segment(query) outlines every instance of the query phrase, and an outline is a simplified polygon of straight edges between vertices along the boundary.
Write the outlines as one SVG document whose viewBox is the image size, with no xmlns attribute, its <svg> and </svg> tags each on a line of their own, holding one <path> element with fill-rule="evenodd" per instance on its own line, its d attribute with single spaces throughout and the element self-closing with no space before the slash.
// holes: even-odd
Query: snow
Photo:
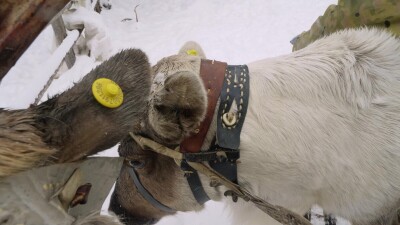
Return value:
<svg viewBox="0 0 400 225">
<path fill-rule="evenodd" d="M 82 7 L 78 7 L 72 11 L 68 11 L 62 15 L 67 29 L 78 29 L 84 27 L 84 37 L 86 46 L 81 46 L 81 49 L 85 47 L 90 50 L 90 54 L 93 58 L 97 60 L 102 61 L 110 57 L 112 52 L 112 43 L 108 35 L 109 32 L 107 27 L 104 24 L 102 16 L 94 11 Z"/>
<path fill-rule="evenodd" d="M 202 46 L 208 58 L 227 62 L 231 64 L 243 64 L 261 59 L 291 53 L 291 47 L 290 40 L 303 31 L 308 30 L 313 22 L 321 15 L 330 4 L 336 4 L 338 0 L 298 0 L 294 1 L 284 0 L 251 0 L 247 1 L 239 0 L 224 1 L 220 0 L 121 0 L 113 1 L 111 10 L 103 10 L 100 16 L 83 8 L 78 8 L 76 14 L 64 16 L 69 26 L 84 24 L 88 27 L 84 34 L 88 41 L 87 46 L 91 51 L 91 56 L 78 55 L 74 66 L 69 70 L 63 71 L 61 76 L 50 87 L 44 97 L 56 94 L 71 86 L 103 60 L 122 49 L 131 48 L 140 48 L 146 53 L 153 64 L 163 57 L 177 53 L 180 47 L 187 41 L 196 41 Z M 0 83 L 0 107 L 7 108 L 26 108 L 31 104 L 41 89 L 58 65 L 75 34 L 71 32 L 61 47 L 56 48 L 53 31 L 49 26 L 40 35 Z M 231 224 L 228 214 L 221 203 L 207 202 L 205 210 L 200 212 L 180 213 L 176 216 L 163 218 L 158 224 L 166 225 L 171 224 L 177 225 L 184 224 L 198 225 L 207 224 Z M 101 156 L 116 156 L 117 152 L 115 147 L 102 153 Z M 135 6 L 139 22 L 136 23 Z M 314 224 L 324 224 L 320 221 Z M 106 203 L 103 208 L 108 208 Z"/>
</svg>

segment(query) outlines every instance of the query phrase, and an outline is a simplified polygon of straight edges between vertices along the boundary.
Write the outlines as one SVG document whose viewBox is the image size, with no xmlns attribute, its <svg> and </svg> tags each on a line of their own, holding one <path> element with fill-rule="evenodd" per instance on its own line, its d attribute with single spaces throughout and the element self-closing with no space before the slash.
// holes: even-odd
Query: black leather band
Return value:
<svg viewBox="0 0 400 225">
<path fill-rule="evenodd" d="M 181 166 L 182 170 L 187 173 L 185 175 L 187 179 L 188 183 L 195 198 L 200 205 L 202 205 L 206 202 L 210 200 L 203 187 L 197 171 L 195 170 L 189 165 L 184 161 L 182 161 Z"/>
<path fill-rule="evenodd" d="M 209 161 L 208 163 L 210 166 L 212 168 L 220 174 L 226 178 L 234 183 L 238 184 L 237 171 L 237 166 L 236 162 L 237 158 L 229 158 L 229 155 L 228 158 L 221 158 L 214 160 Z M 239 151 L 234 151 L 238 155 L 239 157 Z"/>
<path fill-rule="evenodd" d="M 204 152 L 194 153 L 184 153 L 184 157 L 186 161 L 193 162 L 200 162 L 209 161 L 220 160 L 223 158 L 220 153 L 224 153 L 222 154 L 225 155 L 227 159 L 231 160 L 235 160 L 239 159 L 240 155 L 238 150 L 237 150 L 236 150 L 216 149 L 218 150 Z"/>
<path fill-rule="evenodd" d="M 128 170 L 131 177 L 139 193 L 150 203 L 155 207 L 165 212 L 170 213 L 174 213 L 177 211 L 169 207 L 161 203 L 152 196 L 142 184 L 136 172 L 134 168 Z"/>
<path fill-rule="evenodd" d="M 223 149 L 227 157 L 209 161 L 209 166 L 234 183 L 238 183 L 237 174 L 237 165 L 236 161 L 240 156 L 239 145 L 240 147 L 240 135 L 247 111 L 249 100 L 250 82 L 249 71 L 247 65 L 240 65 L 236 66 L 228 65 L 226 71 L 223 86 L 220 96 L 220 104 L 218 112 L 217 123 L 216 145 L 214 148 L 219 149 Z M 226 125 L 223 119 L 224 114 L 228 113 L 231 112 L 236 116 L 236 122 L 231 125 Z M 235 102 L 236 106 L 236 110 L 232 110 L 231 108 Z"/>
<path fill-rule="evenodd" d="M 243 124 L 246 116 L 249 100 L 250 84 L 249 80 L 250 80 L 248 67 L 246 65 L 242 65 L 234 66 L 228 65 L 224 83 L 221 91 L 220 98 L 220 104 L 218 113 L 217 124 L 217 143 L 221 148 L 228 149 L 239 149 L 240 141 L 240 135 Z M 237 108 L 236 117 L 237 119 L 235 124 L 231 126 L 226 126 L 222 118 L 224 114 L 229 112 L 232 105 L 235 100 Z"/>
</svg>

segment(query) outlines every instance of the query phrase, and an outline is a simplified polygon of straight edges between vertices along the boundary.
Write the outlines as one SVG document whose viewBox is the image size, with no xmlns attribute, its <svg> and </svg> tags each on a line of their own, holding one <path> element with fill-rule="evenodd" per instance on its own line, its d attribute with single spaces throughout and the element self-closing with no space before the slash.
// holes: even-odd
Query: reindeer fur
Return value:
<svg viewBox="0 0 400 225">
<path fill-rule="evenodd" d="M 288 55 L 262 60 L 248 64 L 250 75 L 250 95 L 249 106 L 241 137 L 241 158 L 238 167 L 239 183 L 270 203 L 288 208 L 302 215 L 314 204 L 319 204 L 326 211 L 350 220 L 355 225 L 384 225 L 397 224 L 397 211 L 399 207 L 400 187 L 400 41 L 383 30 L 362 28 L 357 30 L 344 30 L 318 40 L 303 49 Z M 148 125 L 140 133 L 166 145 L 174 146 L 194 129 L 204 115 L 200 112 L 182 115 L 182 107 L 187 114 L 191 109 L 205 111 L 204 101 L 199 101 L 205 93 L 192 83 L 202 81 L 198 78 L 200 58 L 180 54 L 162 59 L 153 69 L 155 74 L 160 73 L 165 77 L 164 88 L 172 81 L 185 87 L 174 86 L 168 91 L 162 88 L 155 89 L 150 101 Z M 187 184 L 184 180 L 174 177 L 179 168 L 169 166 L 163 169 L 174 172 L 170 175 L 162 175 L 169 181 L 159 185 L 164 190 L 175 189 L 168 198 L 160 196 L 160 201 L 171 207 L 178 205 L 197 205 L 193 198 L 186 198 Z M 237 224 L 273 224 L 258 216 L 246 217 L 257 214 L 253 206 L 231 207 Z M 140 177 L 155 186 L 156 181 L 151 181 L 153 174 L 148 170 L 155 167 L 162 171 L 164 163 L 155 156 L 144 159 L 147 166 Z M 134 189 L 126 172 L 122 172 L 114 194 L 121 197 L 127 189 Z M 136 158 L 147 151 L 133 145 L 120 147 L 120 153 Z M 134 217 L 131 207 L 141 207 L 146 202 L 132 202 L 128 199 L 119 199 L 119 203 Z M 210 196 L 221 196 L 221 189 L 209 189 L 207 178 L 201 177 L 203 185 Z M 146 217 L 155 218 L 161 214 L 147 213 Z M 156 99 L 176 99 L 177 102 L 165 101 Z M 159 108 L 163 108 L 163 113 L 152 113 Z M 172 78 L 176 75 L 181 80 L 180 84 Z M 169 130 L 160 127 L 179 127 Z M 190 122 L 180 118 L 191 118 Z M 129 195 L 140 195 L 135 191 Z M 157 182 L 165 182 L 160 177 Z"/>
<path fill-rule="evenodd" d="M 0 178 L 17 172 L 52 163 L 59 163 L 76 161 L 113 146 L 119 142 L 128 132 L 138 130 L 139 125 L 146 108 L 151 82 L 150 67 L 146 55 L 139 50 L 131 49 L 120 52 L 94 69 L 71 88 L 63 93 L 55 96 L 37 106 L 32 106 L 25 110 L 0 110 Z M 120 85 L 124 93 L 124 102 L 120 107 L 113 109 L 106 108 L 98 103 L 94 98 L 91 91 L 93 81 L 102 77 L 111 79 Z"/>
</svg>

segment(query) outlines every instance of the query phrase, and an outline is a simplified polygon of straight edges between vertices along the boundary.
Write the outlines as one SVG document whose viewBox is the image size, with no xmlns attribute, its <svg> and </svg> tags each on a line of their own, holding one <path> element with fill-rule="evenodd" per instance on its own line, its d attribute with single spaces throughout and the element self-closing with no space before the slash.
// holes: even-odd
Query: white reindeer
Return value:
<svg viewBox="0 0 400 225">
<path fill-rule="evenodd" d="M 385 225 L 398 224 L 397 217 L 400 195 L 400 41 L 383 30 L 362 28 L 357 30 L 344 30 L 323 38 L 303 49 L 288 55 L 258 61 L 248 64 L 250 75 L 250 97 L 248 111 L 242 131 L 240 148 L 241 156 L 238 166 L 239 183 L 268 202 L 288 208 L 302 215 L 314 204 L 318 204 L 328 212 L 348 219 L 355 225 Z M 176 146 L 186 137 L 203 118 L 206 107 L 205 90 L 199 77 L 200 57 L 181 54 L 162 59 L 154 68 L 154 73 L 165 78 L 163 88 L 155 90 L 149 103 L 150 107 L 142 125 L 141 133 L 165 145 Z M 127 138 L 121 145 L 119 153 L 142 165 L 137 170 L 139 177 L 150 193 L 163 204 L 178 211 L 198 210 L 202 208 L 194 199 L 181 170 L 172 160 L 143 149 Z M 128 173 L 129 167 L 125 167 L 121 172 L 111 205 L 112 209 L 130 221 L 155 221 L 166 214 L 146 202 L 136 190 Z M 275 224 L 249 203 L 229 203 L 235 224 Z M 223 191 L 219 188 L 208 187 L 208 178 L 201 176 L 203 186 L 212 200 L 221 200 Z M 215 134 L 215 126 L 208 131 Z"/>
</svg>

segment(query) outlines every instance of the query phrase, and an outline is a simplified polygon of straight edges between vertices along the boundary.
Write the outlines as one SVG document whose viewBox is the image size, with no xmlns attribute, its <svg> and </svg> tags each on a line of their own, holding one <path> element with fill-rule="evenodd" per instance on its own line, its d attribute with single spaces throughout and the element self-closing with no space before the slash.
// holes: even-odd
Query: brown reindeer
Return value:
<svg viewBox="0 0 400 225">
<path fill-rule="evenodd" d="M 150 89 L 150 67 L 146 55 L 140 50 L 131 49 L 122 51 L 95 68 L 80 81 L 71 88 L 61 94 L 55 96 L 37 106 L 32 106 L 27 109 L 19 110 L 0 110 L 0 178 L 35 167 L 57 163 L 71 162 L 83 159 L 88 156 L 111 147 L 118 143 L 129 131 L 139 130 L 142 115 L 145 110 Z M 100 105 L 92 95 L 92 83 L 99 78 L 108 78 L 120 85 L 124 95 L 124 102 L 120 107 L 112 109 Z"/>
<path fill-rule="evenodd" d="M 0 109 L 0 179 L 7 177 L 12 180 L 16 176 L 9 176 L 18 172 L 52 164 L 78 161 L 115 145 L 129 132 L 139 130 L 143 114 L 146 112 L 147 102 L 150 90 L 150 67 L 147 57 L 141 50 L 129 49 L 120 52 L 98 66 L 72 87 L 61 94 L 55 96 L 37 106 L 33 106 L 23 110 L 10 110 Z M 59 192 L 53 193 L 51 188 L 38 191 L 45 200 L 35 198 L 27 199 L 20 203 L 16 203 L 12 206 L 1 205 L 0 224 L 7 224 L 22 223 L 25 218 L 32 223 L 36 218 L 30 218 L 28 212 L 17 215 L 13 214 L 29 209 L 31 205 L 47 203 L 52 195 L 58 196 Z M 112 80 L 120 86 L 124 95 L 124 99 L 122 105 L 116 108 L 106 108 L 97 102 L 92 93 L 92 83 L 99 78 L 107 78 Z M 111 224 L 116 225 L 121 224 L 116 217 L 103 216 L 93 212 L 87 216 L 83 216 L 76 219 L 72 224 L 79 225 L 96 225 Z M 61 176 L 53 179 L 64 183 L 66 177 Z M 47 217 L 57 221 L 54 213 Z M 36 183 L 37 187 L 48 183 Z M 2 197 L 7 199 L 7 193 L 3 193 Z M 68 221 L 59 221 L 66 225 Z M 49 208 L 56 206 L 50 204 Z M 30 202 L 25 205 L 25 201 Z"/>
</svg>

